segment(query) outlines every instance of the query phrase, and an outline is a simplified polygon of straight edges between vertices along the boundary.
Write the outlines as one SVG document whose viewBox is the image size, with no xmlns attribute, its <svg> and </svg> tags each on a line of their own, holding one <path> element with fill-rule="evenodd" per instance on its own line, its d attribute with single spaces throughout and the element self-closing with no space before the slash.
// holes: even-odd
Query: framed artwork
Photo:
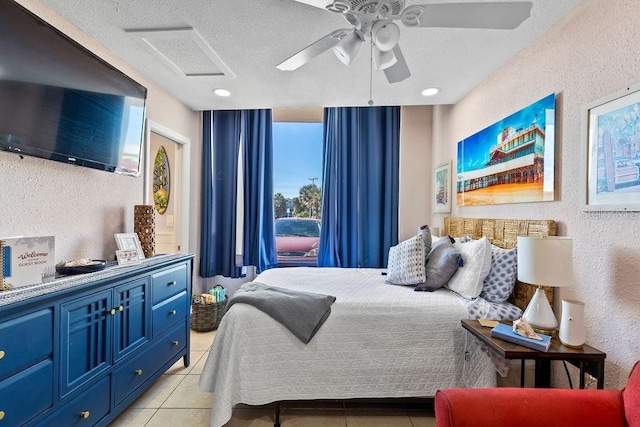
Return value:
<svg viewBox="0 0 640 427">
<path fill-rule="evenodd" d="M 170 168 L 168 155 L 163 145 L 158 150 L 154 161 L 153 174 L 153 197 L 156 211 L 162 216 L 166 211 L 169 203 L 170 191 Z"/>
<path fill-rule="evenodd" d="M 555 105 L 555 94 L 550 94 L 458 143 L 456 193 L 458 206 L 554 201 Z"/>
<path fill-rule="evenodd" d="M 118 249 L 122 251 L 127 251 L 134 250 L 138 252 L 138 256 L 140 260 L 145 259 L 144 253 L 142 249 L 140 241 L 136 233 L 119 233 L 114 235 L 117 243 Z"/>
<path fill-rule="evenodd" d="M 434 168 L 434 176 L 433 180 L 434 184 L 433 189 L 433 212 L 438 213 L 451 213 L 451 160 Z"/>
<path fill-rule="evenodd" d="M 620 211 L 640 211 L 640 84 L 628 88 L 594 101 L 583 107 L 583 130 L 584 150 L 585 192 L 586 198 L 583 210 Z"/>
</svg>

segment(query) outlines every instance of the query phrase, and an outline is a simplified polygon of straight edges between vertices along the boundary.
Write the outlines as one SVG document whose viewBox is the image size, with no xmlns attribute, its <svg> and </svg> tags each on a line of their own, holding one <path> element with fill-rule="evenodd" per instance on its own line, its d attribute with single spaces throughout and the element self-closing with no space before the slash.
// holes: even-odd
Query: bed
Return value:
<svg viewBox="0 0 640 427">
<path fill-rule="evenodd" d="M 231 418 L 233 407 L 239 403 L 255 405 L 294 400 L 426 397 L 433 397 L 438 389 L 456 387 L 485 387 L 495 385 L 496 377 L 492 363 L 479 347 L 470 345 L 460 323 L 461 319 L 473 317 L 499 318 L 496 305 L 479 299 L 466 299 L 447 289 L 439 289 L 433 292 L 414 292 L 412 287 L 388 285 L 381 269 L 300 268 L 265 270 L 254 282 L 300 291 L 313 292 L 336 296 L 330 315 L 309 343 L 305 344 L 291 334 L 284 326 L 254 307 L 244 304 L 234 304 L 222 319 L 200 379 L 200 389 L 214 393 L 211 423 L 214 427 L 222 426 Z M 556 224 L 552 221 L 504 220 L 444 218 L 444 234 L 456 237 L 470 236 L 475 239 L 485 236 L 498 246 L 506 248 L 514 247 L 518 235 L 556 235 Z M 511 301 L 522 309 L 530 297 L 532 287 L 517 283 Z"/>
</svg>

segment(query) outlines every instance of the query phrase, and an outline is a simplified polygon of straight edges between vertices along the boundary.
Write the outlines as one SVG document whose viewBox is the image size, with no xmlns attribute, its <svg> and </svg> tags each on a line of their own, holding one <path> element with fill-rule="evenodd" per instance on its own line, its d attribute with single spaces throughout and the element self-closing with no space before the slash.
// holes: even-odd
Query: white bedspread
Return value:
<svg viewBox="0 0 640 427">
<path fill-rule="evenodd" d="M 221 322 L 200 379 L 200 389 L 214 393 L 211 426 L 223 426 L 231 417 L 233 406 L 238 403 L 257 405 L 286 400 L 334 399 L 434 396 L 437 389 L 449 387 L 475 387 L 495 385 L 495 372 L 488 358 L 473 346 L 466 346 L 467 337 L 459 321 L 469 316 L 459 296 L 450 291 L 414 292 L 412 287 L 388 285 L 378 269 L 303 268 L 269 269 L 256 278 L 257 282 L 298 290 L 333 295 L 337 297 L 329 317 L 309 344 L 305 345 L 280 324 L 256 308 L 243 304 L 236 304 L 226 313 Z M 472 353 L 465 358 L 465 349 Z"/>
</svg>

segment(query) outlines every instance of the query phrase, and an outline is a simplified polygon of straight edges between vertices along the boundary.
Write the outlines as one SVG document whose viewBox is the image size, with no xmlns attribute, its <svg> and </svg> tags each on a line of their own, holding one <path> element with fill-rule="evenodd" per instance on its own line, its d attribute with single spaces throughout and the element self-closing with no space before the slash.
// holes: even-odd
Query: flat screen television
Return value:
<svg viewBox="0 0 640 427">
<path fill-rule="evenodd" d="M 0 149 L 23 155 L 27 155 L 134 176 L 140 175 L 146 97 L 147 89 L 133 80 L 13 1 L 0 0 Z"/>
</svg>

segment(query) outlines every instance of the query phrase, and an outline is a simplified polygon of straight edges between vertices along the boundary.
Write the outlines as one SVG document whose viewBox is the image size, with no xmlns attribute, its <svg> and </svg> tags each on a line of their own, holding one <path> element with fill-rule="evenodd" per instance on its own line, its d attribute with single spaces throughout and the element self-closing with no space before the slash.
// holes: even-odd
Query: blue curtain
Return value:
<svg viewBox="0 0 640 427">
<path fill-rule="evenodd" d="M 256 266 L 258 273 L 267 269 L 275 267 L 277 263 L 275 243 L 273 199 L 273 149 L 272 116 L 271 110 L 243 110 L 242 125 L 244 160 L 244 264 Z"/>
<path fill-rule="evenodd" d="M 397 243 L 398 227 L 399 151 L 400 107 L 338 107 L 325 109 L 323 183 L 323 211 L 318 266 L 353 267 L 367 267 L 378 268 L 387 266 L 388 249 Z"/>
<path fill-rule="evenodd" d="M 235 278 L 241 277 L 241 268 L 236 259 L 236 233 L 238 154 L 240 145 L 241 111 L 237 110 L 203 112 L 202 192 L 201 199 L 201 214 L 200 277 L 212 277 L 218 275 Z"/>
<path fill-rule="evenodd" d="M 273 203 L 272 120 L 271 110 L 230 110 L 226 111 L 204 111 L 203 116 L 203 143 L 201 215 L 201 244 L 200 277 L 212 277 L 218 275 L 234 278 L 241 277 L 242 265 L 255 265 L 258 272 L 276 266 L 276 259 Z M 238 172 L 240 143 L 243 149 L 243 176 L 244 208 L 242 257 L 236 255 L 238 186 Z"/>
</svg>

